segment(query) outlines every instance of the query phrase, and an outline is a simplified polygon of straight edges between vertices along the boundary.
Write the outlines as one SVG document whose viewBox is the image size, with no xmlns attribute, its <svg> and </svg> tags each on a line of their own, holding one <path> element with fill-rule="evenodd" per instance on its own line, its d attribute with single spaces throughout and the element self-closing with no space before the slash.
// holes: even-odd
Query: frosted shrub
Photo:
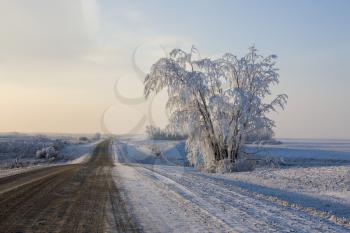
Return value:
<svg viewBox="0 0 350 233">
<path fill-rule="evenodd" d="M 271 93 L 271 86 L 278 83 L 278 70 L 275 66 L 276 55 L 262 57 L 253 46 L 245 57 L 239 58 L 232 54 L 228 53 L 217 59 L 201 58 L 194 46 L 189 53 L 178 49 L 173 50 L 168 57 L 159 59 L 152 67 L 145 79 L 145 96 L 148 97 L 152 93 L 157 93 L 166 88 L 169 97 L 166 107 L 170 110 L 169 129 L 180 130 L 188 132 L 187 146 L 188 160 L 195 166 L 203 165 L 208 168 L 215 166 L 222 160 L 227 160 L 231 163 L 236 163 L 242 150 L 242 146 L 247 136 L 263 129 L 267 132 L 271 132 L 275 122 L 266 116 L 271 111 L 276 111 L 276 107 L 285 107 L 287 96 L 283 94 L 276 97 L 269 102 L 264 101 Z"/>
<path fill-rule="evenodd" d="M 46 147 L 41 149 L 36 152 L 36 157 L 39 159 L 50 159 L 57 158 L 58 154 L 58 151 L 52 146 L 48 146 L 50 147 Z"/>
</svg>

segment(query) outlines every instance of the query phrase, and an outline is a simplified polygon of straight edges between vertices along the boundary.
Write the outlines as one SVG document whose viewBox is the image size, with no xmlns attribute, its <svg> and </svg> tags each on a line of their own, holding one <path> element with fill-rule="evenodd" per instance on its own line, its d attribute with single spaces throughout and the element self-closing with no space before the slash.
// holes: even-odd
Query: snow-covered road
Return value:
<svg viewBox="0 0 350 233">
<path fill-rule="evenodd" d="M 128 208 L 146 232 L 350 232 L 350 228 L 345 225 L 337 224 L 325 214 L 312 208 L 303 208 L 302 203 L 292 204 L 282 200 L 268 192 L 268 188 L 264 189 L 257 186 L 236 182 L 208 174 L 197 172 L 190 168 L 175 166 L 162 165 L 156 161 L 152 164 L 141 163 L 135 154 L 130 155 L 130 151 L 136 153 L 135 147 L 128 151 L 128 145 L 117 140 L 114 146 L 115 158 L 123 163 L 116 162 L 113 177 L 123 184 L 123 195 L 130 204 Z M 345 205 L 343 211 L 337 214 L 348 215 Z"/>
</svg>

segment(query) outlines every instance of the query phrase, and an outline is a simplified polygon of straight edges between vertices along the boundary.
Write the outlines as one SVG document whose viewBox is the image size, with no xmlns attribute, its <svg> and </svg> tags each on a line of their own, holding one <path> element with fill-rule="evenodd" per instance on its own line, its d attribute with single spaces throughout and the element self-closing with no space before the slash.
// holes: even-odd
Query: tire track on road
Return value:
<svg viewBox="0 0 350 233">
<path fill-rule="evenodd" d="M 126 205 L 120 197 L 118 188 L 112 179 L 111 172 L 113 166 L 113 161 L 110 151 L 110 139 L 100 143 L 94 150 L 90 161 L 84 164 L 72 165 L 68 165 L 37 170 L 30 172 L 0 179 L 0 233 L 17 232 L 105 232 L 109 225 L 114 225 L 114 230 L 120 232 L 139 232 L 140 230 L 135 223 L 126 210 Z M 113 223 L 106 221 L 106 206 L 112 206 L 113 213 Z"/>
</svg>

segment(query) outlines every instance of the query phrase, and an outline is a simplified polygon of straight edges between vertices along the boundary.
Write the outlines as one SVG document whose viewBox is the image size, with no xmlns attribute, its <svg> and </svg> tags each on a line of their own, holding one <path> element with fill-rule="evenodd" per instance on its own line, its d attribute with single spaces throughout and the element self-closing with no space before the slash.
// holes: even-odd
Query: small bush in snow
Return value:
<svg viewBox="0 0 350 233">
<path fill-rule="evenodd" d="M 50 159 L 57 158 L 58 154 L 58 151 L 53 147 L 55 146 L 48 146 L 50 147 L 46 147 L 41 149 L 36 152 L 36 157 L 39 159 Z"/>
</svg>

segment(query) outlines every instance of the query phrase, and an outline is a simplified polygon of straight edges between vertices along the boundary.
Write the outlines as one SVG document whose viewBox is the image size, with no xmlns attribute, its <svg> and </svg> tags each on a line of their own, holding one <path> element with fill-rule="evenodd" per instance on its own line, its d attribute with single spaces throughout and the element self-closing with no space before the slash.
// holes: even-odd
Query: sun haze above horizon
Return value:
<svg viewBox="0 0 350 233">
<path fill-rule="evenodd" d="M 190 49 L 192 45 L 196 46 L 203 56 L 217 56 L 227 52 L 243 56 L 251 45 L 255 45 L 262 55 L 278 54 L 277 66 L 280 70 L 280 84 L 274 88 L 273 94 L 286 93 L 289 97 L 287 109 L 271 116 L 276 122 L 275 135 L 280 138 L 350 138 L 350 81 L 348 68 L 350 49 L 350 12 L 350 2 L 345 0 L 325 1 L 279 1 L 275 0 L 265 1 L 150 1 L 146 2 L 101 0 L 66 0 L 58 1 L 36 0 L 6 0 L 0 2 L 0 27 L 2 31 L 0 39 L 0 132 L 28 132 L 83 133 L 108 132 L 119 134 L 143 132 L 145 125 L 152 123 L 162 127 L 166 125 L 168 113 L 164 109 L 167 96 L 165 92 L 149 100 L 143 100 L 143 79 L 153 63 L 174 48 Z"/>
</svg>

